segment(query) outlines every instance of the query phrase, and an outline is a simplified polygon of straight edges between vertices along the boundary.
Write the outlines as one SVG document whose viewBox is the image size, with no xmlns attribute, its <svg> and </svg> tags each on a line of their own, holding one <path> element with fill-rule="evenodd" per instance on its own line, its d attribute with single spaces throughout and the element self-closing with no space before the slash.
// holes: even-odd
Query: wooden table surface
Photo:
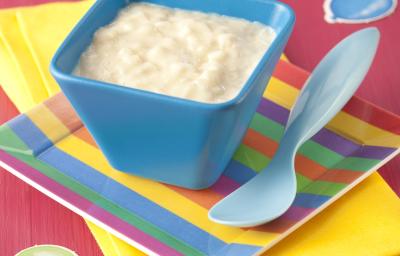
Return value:
<svg viewBox="0 0 400 256">
<path fill-rule="evenodd" d="M 91 256 L 102 255 L 97 245 L 81 217 L 40 193 L 4 170 L 0 169 L 0 255 L 9 256 L 24 248 L 37 244 L 59 244 L 74 250 L 81 256 Z M 323 22 L 322 0 L 301 1 L 295 0 L 282 0 L 293 7 L 297 15 L 297 23 L 292 37 L 287 48 L 286 53 L 292 62 L 308 70 L 312 69 L 329 49 L 342 38 L 351 32 L 366 26 L 367 25 L 331 25 Z M 399 70 L 400 58 L 400 10 L 387 19 L 371 24 L 380 28 L 382 35 L 382 41 L 377 58 L 371 71 L 357 94 L 375 104 L 400 115 L 400 74 Z M 398 157 L 381 169 L 380 173 L 396 192 L 400 196 L 400 157 Z M 0 124 L 18 114 L 15 108 L 0 88 Z M 49 0 L 0 0 L 0 9 L 15 6 L 31 5 L 39 3 L 49 2 Z"/>
</svg>

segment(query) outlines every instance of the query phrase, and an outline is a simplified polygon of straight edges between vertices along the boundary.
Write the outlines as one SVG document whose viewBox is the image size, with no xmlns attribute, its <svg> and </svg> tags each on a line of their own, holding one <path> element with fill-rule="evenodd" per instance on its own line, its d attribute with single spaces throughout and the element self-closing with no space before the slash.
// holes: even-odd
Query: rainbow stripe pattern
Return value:
<svg viewBox="0 0 400 256">
<path fill-rule="evenodd" d="M 289 110 L 308 74 L 290 63 L 281 60 L 243 141 L 220 180 L 211 188 L 200 191 L 192 191 L 156 182 L 117 171 L 110 166 L 64 96 L 59 94 L 28 112 L 21 115 L 0 127 L 0 162 L 11 172 L 73 210 L 133 245 L 160 255 L 251 255 L 263 252 L 303 224 L 400 152 L 400 117 L 384 111 L 358 98 L 354 97 L 329 125 L 301 147 L 296 159 L 298 190 L 295 202 L 282 217 L 266 225 L 249 229 L 233 228 L 208 221 L 207 211 L 215 203 L 250 179 L 266 166 L 272 157 L 282 135 Z"/>
</svg>

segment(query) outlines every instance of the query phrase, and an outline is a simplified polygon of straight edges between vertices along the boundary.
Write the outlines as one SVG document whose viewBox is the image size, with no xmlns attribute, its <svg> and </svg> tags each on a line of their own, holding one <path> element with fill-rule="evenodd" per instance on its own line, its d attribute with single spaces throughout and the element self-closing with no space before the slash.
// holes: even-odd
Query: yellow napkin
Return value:
<svg viewBox="0 0 400 256">
<path fill-rule="evenodd" d="M 0 83 L 20 112 L 25 112 L 34 106 L 60 90 L 58 86 L 48 71 L 48 68 L 52 57 L 60 44 L 79 19 L 87 10 L 92 5 L 94 1 L 84 1 L 76 3 L 58 3 L 48 4 L 37 7 L 27 7 L 12 9 L 0 10 L 0 52 L 1 56 L 0 61 Z"/>
<path fill-rule="evenodd" d="M 264 255 L 279 256 L 286 256 L 290 255 L 303 256 L 370 256 L 400 256 L 400 201 L 396 194 L 392 191 L 378 173 L 374 173 L 362 183 L 296 231 L 288 237 L 279 243 Z"/>
<path fill-rule="evenodd" d="M 369 178 L 323 212 L 266 253 L 265 255 L 278 256 L 305 256 L 322 255 L 326 256 L 347 255 L 357 256 L 371 255 L 375 256 L 392 255 L 400 255 L 400 202 L 397 197 L 383 181 L 377 173 Z M 77 21 L 94 1 L 83 1 L 76 3 L 56 3 L 24 8 L 4 10 L 0 11 L 0 84 L 21 112 L 28 110 L 59 90 L 57 85 L 48 72 L 49 62 L 56 49 L 61 42 Z M 87 223 L 105 255 L 145 255 L 91 223 Z"/>
</svg>

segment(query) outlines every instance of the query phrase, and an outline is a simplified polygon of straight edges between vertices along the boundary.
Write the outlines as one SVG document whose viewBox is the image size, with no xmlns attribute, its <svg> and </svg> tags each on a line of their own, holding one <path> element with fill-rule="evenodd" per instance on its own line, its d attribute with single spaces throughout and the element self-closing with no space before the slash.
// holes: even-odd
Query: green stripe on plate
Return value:
<svg viewBox="0 0 400 256">
<path fill-rule="evenodd" d="M 256 113 L 253 118 L 252 123 L 251 121 L 250 128 L 251 128 L 255 130 L 261 134 L 277 142 L 282 138 L 284 131 L 284 127 L 280 124 L 276 122 L 265 117 L 258 113 Z"/>
<path fill-rule="evenodd" d="M 65 175 L 54 168 L 44 163 L 32 156 L 9 152 L 7 152 L 11 155 L 27 164 L 58 183 L 61 184 L 95 204 L 130 224 L 155 238 L 174 249 L 188 255 L 203 255 L 201 252 L 179 240 L 178 240 L 159 229 L 151 223 L 147 222 L 138 216 L 124 209 L 105 199 L 90 189 L 80 184 L 73 179 Z M 24 143 L 14 134 L 13 139 L 13 143 L 17 144 Z M 10 129 L 7 134 L 13 133 Z"/>
<path fill-rule="evenodd" d="M 314 181 L 305 187 L 301 190 L 302 193 L 306 193 L 319 195 L 332 196 L 336 195 L 337 193 L 347 186 L 347 184 L 322 181 L 316 180 L 318 181 Z"/>
<path fill-rule="evenodd" d="M 319 144 L 313 141 L 309 140 L 303 144 L 300 148 L 299 153 L 327 168 L 330 168 L 336 164 L 344 159 L 344 157 L 327 148 L 326 148 Z"/>
<path fill-rule="evenodd" d="M 337 163 L 334 167 L 334 169 L 339 169 L 357 171 L 364 171 L 364 172 L 369 170 L 380 162 L 380 160 L 355 157 L 350 157 L 343 159 L 341 162 Z"/>
<path fill-rule="evenodd" d="M 299 173 L 296 173 L 297 187 L 297 192 L 299 192 L 307 186 L 312 182 L 312 180 L 307 178 L 307 177 L 304 176 Z"/>
<path fill-rule="evenodd" d="M 18 153 L 33 155 L 32 149 L 31 151 L 24 142 L 20 140 L 16 134 L 6 125 L 2 125 L 4 126 L 0 126 L 0 149 L 7 151 L 19 152 Z"/>
<path fill-rule="evenodd" d="M 235 153 L 233 159 L 240 162 L 253 170 L 257 172 L 259 172 L 265 168 L 268 164 L 270 161 L 270 159 L 264 155 L 257 151 L 243 144 L 239 146 L 239 147 Z"/>
</svg>

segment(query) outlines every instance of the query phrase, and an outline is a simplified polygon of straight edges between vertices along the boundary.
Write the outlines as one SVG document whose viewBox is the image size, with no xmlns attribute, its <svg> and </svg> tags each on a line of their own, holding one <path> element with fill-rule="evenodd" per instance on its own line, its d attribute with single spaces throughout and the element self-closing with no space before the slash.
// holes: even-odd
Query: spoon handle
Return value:
<svg viewBox="0 0 400 256">
<path fill-rule="evenodd" d="M 291 133 L 291 137 L 295 137 L 297 141 L 296 148 L 314 135 L 322 128 L 341 110 L 358 88 L 367 73 L 376 53 L 380 36 L 379 31 L 375 28 L 368 28 L 359 31 L 346 38 L 334 48 L 329 53 L 318 65 L 307 81 L 291 111 L 286 128 L 285 134 Z"/>
</svg>

